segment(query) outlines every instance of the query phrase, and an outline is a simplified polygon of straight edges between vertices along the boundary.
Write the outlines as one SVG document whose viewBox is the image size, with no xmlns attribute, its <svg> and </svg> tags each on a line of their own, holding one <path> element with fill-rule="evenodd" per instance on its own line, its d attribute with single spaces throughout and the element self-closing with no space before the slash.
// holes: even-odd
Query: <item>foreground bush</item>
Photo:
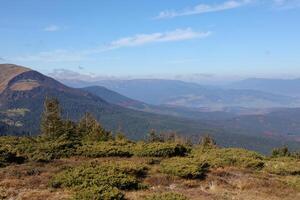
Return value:
<svg viewBox="0 0 300 200">
<path fill-rule="evenodd" d="M 143 157 L 165 157 L 182 156 L 186 155 L 186 154 L 188 151 L 187 147 L 186 147 L 183 145 L 175 143 L 164 143 L 160 142 L 148 143 L 144 143 L 140 142 L 142 143 L 138 143 L 135 148 L 135 155 Z"/>
<path fill-rule="evenodd" d="M 101 164 L 97 163 L 93 163 L 66 170 L 54 176 L 50 182 L 50 185 L 55 188 L 71 188 L 80 191 L 76 194 L 76 198 L 95 199 L 122 199 L 123 195 L 118 190 L 126 190 L 139 189 L 141 185 L 138 178 L 141 174 L 145 173 L 145 167 L 133 163 L 125 162 L 107 162 Z"/>
<path fill-rule="evenodd" d="M 155 194 L 145 198 L 145 200 L 188 200 L 184 195 L 176 193 L 168 192 L 170 193 Z"/>
<path fill-rule="evenodd" d="M 88 157 L 116 157 L 114 156 L 121 157 L 129 157 L 133 155 L 133 151 L 132 151 L 134 143 L 126 142 L 127 141 L 121 142 L 112 141 L 108 142 L 102 142 L 92 143 L 86 144 L 78 148 L 77 153 L 79 155 L 85 156 Z"/>
<path fill-rule="evenodd" d="M 259 154 L 255 152 L 243 149 L 233 148 L 214 148 L 206 151 L 200 150 L 202 151 L 194 150 L 194 151 L 192 155 L 195 159 L 208 162 L 210 166 L 215 167 L 222 167 L 231 166 L 243 168 L 255 169 L 259 169 L 263 168 L 264 164 L 264 157 Z"/>
<path fill-rule="evenodd" d="M 175 157 L 177 158 L 172 158 L 162 161 L 161 166 L 161 171 L 164 173 L 185 178 L 191 179 L 196 178 L 201 178 L 205 177 L 205 176 L 208 171 L 209 166 L 208 163 L 204 162 L 199 162 L 194 159 L 190 158 L 180 157 Z"/>
<path fill-rule="evenodd" d="M 19 164 L 24 162 L 25 160 L 25 158 L 21 156 L 17 156 L 17 154 L 13 152 L 12 152 L 6 148 L 2 147 L 0 147 L 0 167 L 4 167 L 12 163 L 17 163 Z"/>
<path fill-rule="evenodd" d="M 264 169 L 266 172 L 279 175 L 300 175 L 300 160 L 292 158 L 287 157 L 283 158 L 285 157 L 281 158 L 272 159 L 266 162 Z"/>
<path fill-rule="evenodd" d="M 120 190 L 115 187 L 105 186 L 99 186 L 97 187 L 96 187 L 81 189 L 75 193 L 75 195 L 74 200 L 125 200 L 124 195 Z"/>
<path fill-rule="evenodd" d="M 80 145 L 79 142 L 70 141 L 62 137 L 60 137 L 55 140 L 48 140 L 42 137 L 35 138 L 27 137 L 0 137 L 0 146 L 4 147 L 13 153 L 20 157 L 24 157 L 24 159 L 32 161 L 44 162 L 65 157 L 69 157 L 75 155 L 76 151 L 76 148 Z"/>
</svg>

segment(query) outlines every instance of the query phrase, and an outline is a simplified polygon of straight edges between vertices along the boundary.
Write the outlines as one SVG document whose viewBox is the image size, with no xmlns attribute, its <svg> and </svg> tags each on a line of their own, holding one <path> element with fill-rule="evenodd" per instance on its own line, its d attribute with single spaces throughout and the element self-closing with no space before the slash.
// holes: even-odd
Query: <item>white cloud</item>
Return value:
<svg viewBox="0 0 300 200">
<path fill-rule="evenodd" d="M 168 10 L 160 12 L 159 15 L 154 18 L 155 19 L 159 19 L 172 18 L 182 16 L 192 15 L 201 14 L 205 13 L 222 11 L 226 10 L 233 9 L 246 5 L 253 2 L 255 0 L 229 0 L 219 4 L 199 4 L 191 8 L 187 8 L 183 10 L 178 11 L 172 10 Z"/>
<path fill-rule="evenodd" d="M 56 25 L 50 25 L 46 27 L 43 29 L 43 30 L 47 32 L 55 32 L 60 30 L 60 27 Z"/>
<path fill-rule="evenodd" d="M 138 46 L 150 43 L 165 42 L 175 41 L 188 40 L 198 38 L 203 38 L 207 37 L 212 33 L 208 31 L 206 32 L 200 32 L 194 31 L 190 28 L 185 28 L 187 29 L 177 29 L 173 31 L 165 32 L 160 32 L 149 34 L 138 34 L 134 36 L 130 37 L 125 37 L 111 42 L 107 47 L 107 49 L 114 49 L 123 47 Z"/>
</svg>

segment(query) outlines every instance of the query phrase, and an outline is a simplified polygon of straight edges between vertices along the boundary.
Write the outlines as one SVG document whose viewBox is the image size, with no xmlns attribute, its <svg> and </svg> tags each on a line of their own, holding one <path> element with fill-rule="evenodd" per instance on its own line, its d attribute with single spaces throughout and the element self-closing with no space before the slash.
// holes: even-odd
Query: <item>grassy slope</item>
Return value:
<svg viewBox="0 0 300 200">
<path fill-rule="evenodd" d="M 182 193 L 191 200 L 212 200 L 235 199 L 243 199 L 248 200 L 252 199 L 263 200 L 295 200 L 299 198 L 300 190 L 292 187 L 286 184 L 285 180 L 293 180 L 291 176 L 284 177 L 277 175 L 272 175 L 262 172 L 257 172 L 230 167 L 211 170 L 205 180 L 187 180 L 159 173 L 159 164 L 151 165 L 149 173 L 143 182 L 150 185 L 150 189 L 134 191 L 126 191 L 126 197 L 130 200 L 139 200 L 146 196 L 163 192 L 173 192 Z M 67 167 L 75 167 L 84 163 L 97 160 L 101 162 L 106 161 L 120 161 L 125 160 L 134 163 L 146 163 L 151 159 L 132 157 L 134 158 L 103 158 L 97 159 L 77 158 L 63 159 L 48 163 L 28 163 L 20 165 L 13 165 L 0 169 L 0 195 L 12 198 L 13 199 L 18 198 L 23 200 L 44 199 L 54 200 L 61 199 L 68 199 L 73 195 L 72 191 L 61 189 L 53 189 L 48 187 L 48 183 L 52 176 L 53 176 Z"/>
</svg>

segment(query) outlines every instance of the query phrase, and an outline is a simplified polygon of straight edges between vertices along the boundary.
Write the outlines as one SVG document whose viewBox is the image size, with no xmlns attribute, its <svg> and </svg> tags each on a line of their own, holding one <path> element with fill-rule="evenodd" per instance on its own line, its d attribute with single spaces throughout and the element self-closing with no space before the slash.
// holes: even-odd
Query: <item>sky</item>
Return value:
<svg viewBox="0 0 300 200">
<path fill-rule="evenodd" d="M 147 77 L 207 77 L 291 77 L 300 76 L 300 0 L 165 0 L 161 1 L 137 0 L 89 0 L 85 1 L 75 0 L 0 0 L 0 62 L 23 65 L 47 74 L 59 73 L 68 75 L 83 74 L 90 76 L 125 77 Z"/>
</svg>

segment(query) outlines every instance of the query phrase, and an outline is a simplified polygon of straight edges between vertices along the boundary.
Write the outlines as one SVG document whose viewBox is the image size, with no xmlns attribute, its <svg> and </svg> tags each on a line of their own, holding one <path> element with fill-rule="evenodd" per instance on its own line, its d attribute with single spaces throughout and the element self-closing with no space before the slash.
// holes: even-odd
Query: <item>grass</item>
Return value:
<svg viewBox="0 0 300 200">
<path fill-rule="evenodd" d="M 283 175 L 300 175 L 300 160 L 294 158 L 286 157 L 282 157 L 280 158 L 270 159 L 270 160 L 266 162 L 264 169 L 267 172 L 272 174 Z"/>
<path fill-rule="evenodd" d="M 184 195 L 176 193 L 168 192 L 169 193 L 155 194 L 145 198 L 145 200 L 188 200 Z"/>
</svg>

